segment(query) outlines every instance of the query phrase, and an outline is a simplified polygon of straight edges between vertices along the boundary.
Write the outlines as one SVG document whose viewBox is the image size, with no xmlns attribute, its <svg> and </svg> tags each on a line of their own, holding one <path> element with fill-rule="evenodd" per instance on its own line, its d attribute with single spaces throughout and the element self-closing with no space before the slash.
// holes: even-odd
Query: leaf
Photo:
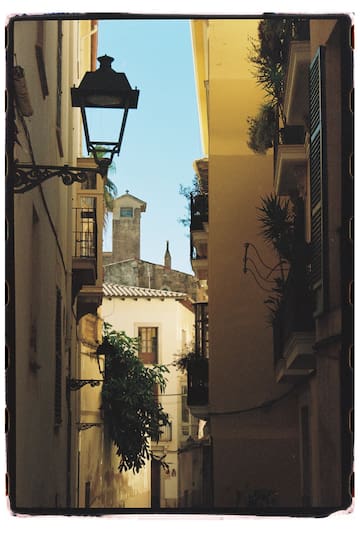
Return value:
<svg viewBox="0 0 360 533">
<path fill-rule="evenodd" d="M 163 407 L 159 404 L 154 396 L 154 385 L 157 384 L 165 391 L 166 381 L 164 374 L 169 371 L 165 365 L 157 365 L 152 368 L 145 366 L 138 357 L 138 339 L 130 338 L 123 332 L 114 331 L 109 323 L 104 324 L 104 339 L 114 348 L 111 353 L 106 355 L 105 364 L 105 372 L 102 395 L 105 422 L 109 430 L 109 434 L 117 449 L 117 454 L 120 458 L 119 470 L 131 470 L 135 473 L 139 472 L 149 457 L 149 439 L 154 436 L 158 438 L 161 432 L 160 428 L 169 423 L 168 415 L 163 411 Z"/>
</svg>

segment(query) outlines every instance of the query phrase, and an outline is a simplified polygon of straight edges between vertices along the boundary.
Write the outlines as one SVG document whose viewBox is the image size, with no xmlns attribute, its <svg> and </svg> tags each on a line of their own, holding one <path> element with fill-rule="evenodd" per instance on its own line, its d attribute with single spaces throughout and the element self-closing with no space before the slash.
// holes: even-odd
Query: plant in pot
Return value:
<svg viewBox="0 0 360 533">
<path fill-rule="evenodd" d="M 258 38 L 250 40 L 249 60 L 253 67 L 253 73 L 258 84 L 265 90 L 265 102 L 255 117 L 248 117 L 248 133 L 249 139 L 248 146 L 258 153 L 265 153 L 267 149 L 272 147 L 278 126 L 276 122 L 280 119 L 285 128 L 286 120 L 283 112 L 284 86 L 285 74 L 288 57 L 290 41 L 302 37 L 307 21 L 303 19 L 295 17 L 282 18 L 277 16 L 259 21 L 258 29 Z M 267 108 L 272 111 L 266 115 L 263 108 Z M 262 139 L 266 139 L 266 142 L 258 142 Z"/>
</svg>

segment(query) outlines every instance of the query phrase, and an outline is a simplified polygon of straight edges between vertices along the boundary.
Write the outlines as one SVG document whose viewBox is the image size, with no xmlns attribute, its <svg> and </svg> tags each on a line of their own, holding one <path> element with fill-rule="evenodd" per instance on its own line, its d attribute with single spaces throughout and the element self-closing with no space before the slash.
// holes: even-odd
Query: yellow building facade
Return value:
<svg viewBox="0 0 360 533">
<path fill-rule="evenodd" d="M 264 294 L 254 281 L 243 273 L 244 243 L 249 242 L 258 249 L 265 263 L 275 266 L 276 258 L 262 241 L 256 210 L 264 196 L 272 191 L 272 156 L 254 154 L 247 146 L 247 117 L 254 115 L 265 96 L 254 79 L 248 59 L 250 38 L 256 38 L 258 20 L 210 20 L 192 22 L 195 70 L 197 79 L 199 111 L 204 150 L 208 160 L 208 255 L 209 361 L 209 399 L 206 414 L 213 445 L 213 504 L 215 508 L 242 508 L 259 491 L 286 507 L 299 503 L 297 484 L 299 473 L 299 460 L 297 448 L 297 427 L 294 417 L 295 402 L 278 403 L 267 409 L 256 408 L 285 394 L 289 389 L 289 385 L 277 386 L 273 377 L 272 334 L 267 322 Z M 281 474 L 291 469 L 295 477 L 289 480 Z"/>
<path fill-rule="evenodd" d="M 348 479 L 351 473 L 351 435 L 347 423 L 351 407 L 351 372 L 346 354 L 351 354 L 351 301 L 351 243 L 346 230 L 351 224 L 351 178 L 348 164 L 351 151 L 351 111 L 346 105 L 351 89 L 351 51 L 347 45 L 351 21 L 344 19 L 302 20 L 290 40 L 285 71 L 283 122 L 274 133 L 274 149 L 261 156 L 248 148 L 248 117 L 255 117 L 266 98 L 256 80 L 249 58 L 251 42 L 257 41 L 259 20 L 196 20 L 191 23 L 200 126 L 204 153 L 194 164 L 201 192 L 192 200 L 191 251 L 193 269 L 207 291 L 208 305 L 208 392 L 198 401 L 188 399 L 193 413 L 206 421 L 211 438 L 212 508 L 253 512 L 259 507 L 296 510 L 342 508 L 349 500 Z M 296 202 L 296 250 L 291 262 L 276 319 L 269 320 L 264 300 L 268 297 L 266 279 L 259 277 L 265 266 L 274 267 L 278 260 L 262 237 L 258 214 L 262 199 L 270 193 Z M 194 508 L 189 485 L 185 506 Z M 193 376 L 194 389 L 202 382 Z M 340 261 L 340 249 L 349 262 Z M 340 128 L 342 123 L 347 124 L 347 133 Z M 318 145 L 323 150 L 318 158 Z M 204 292 L 197 299 L 204 300 Z"/>
<path fill-rule="evenodd" d="M 10 295 L 7 310 L 8 384 L 8 414 L 11 421 L 8 442 L 9 467 L 8 471 L 9 491 L 12 508 L 20 510 L 71 508 L 78 506 L 78 448 L 81 418 L 79 392 L 72 389 L 72 380 L 81 378 L 81 359 L 84 346 L 94 347 L 93 333 L 89 334 L 80 322 L 90 312 L 97 331 L 97 308 L 101 302 L 102 264 L 103 185 L 96 171 L 91 179 L 100 180 L 92 190 L 88 183 L 66 186 L 59 176 L 52 177 L 26 191 L 16 189 L 15 176 L 10 172 L 7 178 L 7 214 L 9 225 L 9 236 L 7 242 L 7 278 Z M 9 77 L 9 152 L 17 164 L 71 166 L 93 166 L 93 162 L 78 160 L 82 153 L 82 125 L 79 112 L 71 108 L 70 88 L 78 84 L 85 72 L 95 68 L 97 24 L 90 20 L 75 21 L 18 18 L 9 25 L 8 71 Z"/>
</svg>

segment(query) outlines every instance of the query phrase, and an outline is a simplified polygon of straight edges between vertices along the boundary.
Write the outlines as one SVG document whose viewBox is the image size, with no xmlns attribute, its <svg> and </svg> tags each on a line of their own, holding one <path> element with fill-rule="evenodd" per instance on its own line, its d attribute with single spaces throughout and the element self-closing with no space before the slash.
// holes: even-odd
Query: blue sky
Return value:
<svg viewBox="0 0 360 533">
<path fill-rule="evenodd" d="M 177 221 L 186 215 L 186 199 L 179 194 L 180 184 L 190 186 L 194 177 L 193 161 L 203 156 L 200 137 L 195 88 L 190 26 L 189 20 L 150 20 L 104 20 L 99 22 L 98 56 L 106 54 L 114 57 L 113 69 L 119 72 L 125 72 L 132 87 L 140 90 L 138 109 L 129 111 L 123 143 L 119 157 L 114 157 L 115 169 L 110 176 L 117 186 L 119 196 L 126 191 L 147 202 L 147 211 L 142 214 L 141 233 L 141 259 L 162 264 L 167 240 L 169 240 L 173 269 L 192 273 L 189 257 L 189 241 L 188 230 Z M 111 250 L 111 222 L 110 218 L 104 241 L 104 250 Z"/>
</svg>

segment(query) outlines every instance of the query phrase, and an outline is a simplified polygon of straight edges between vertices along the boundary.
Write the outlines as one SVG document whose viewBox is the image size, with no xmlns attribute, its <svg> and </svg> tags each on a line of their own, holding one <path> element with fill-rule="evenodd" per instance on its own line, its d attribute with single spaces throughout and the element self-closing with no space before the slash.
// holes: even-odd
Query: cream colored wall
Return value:
<svg viewBox="0 0 360 533">
<path fill-rule="evenodd" d="M 65 186 L 59 178 L 54 177 L 42 185 L 42 191 L 38 188 L 23 194 L 14 195 L 15 231 L 16 361 L 16 500 L 17 506 L 51 508 L 72 505 L 68 498 L 73 488 L 73 479 L 67 478 L 69 453 L 68 438 L 70 434 L 74 446 L 74 433 L 69 430 L 69 413 L 66 402 L 66 378 L 71 372 L 76 352 L 76 328 L 71 307 L 71 188 Z M 45 30 L 43 51 L 49 94 L 44 100 L 41 91 L 35 53 L 35 44 L 37 40 L 37 21 L 21 21 L 14 24 L 14 38 L 15 64 L 24 68 L 29 96 L 34 112 L 30 118 L 24 118 L 37 164 L 75 164 L 74 156 L 78 154 L 76 142 L 80 135 L 69 108 L 70 89 L 74 81 L 74 72 L 70 65 L 76 59 L 77 39 L 76 22 L 62 21 L 63 45 L 62 88 L 62 139 L 64 158 L 60 157 L 56 137 L 57 21 L 44 22 Z M 55 325 L 56 286 L 61 290 L 62 300 L 62 423 L 54 427 Z M 22 125 L 18 119 L 19 143 L 15 146 L 14 157 L 24 163 L 31 161 L 30 151 Z M 33 212 L 36 213 L 37 221 L 33 223 Z"/>
<path fill-rule="evenodd" d="M 209 196 L 209 300 L 210 316 L 223 316 L 224 320 L 209 320 L 210 336 L 210 403 L 218 409 L 231 409 L 256 403 L 283 389 L 273 380 L 272 333 L 267 323 L 267 310 L 263 302 L 267 295 L 256 284 L 250 273 L 244 275 L 242 268 L 245 241 L 256 245 L 265 264 L 275 265 L 277 259 L 259 234 L 260 226 L 257 219 L 261 198 L 272 191 L 272 155 L 270 150 L 267 156 L 253 154 L 246 145 L 247 137 L 247 117 L 255 113 L 264 98 L 251 74 L 248 59 L 248 38 L 256 33 L 257 21 L 234 21 L 210 21 L 209 41 L 210 75 L 211 88 L 209 97 L 210 121 Z M 218 377 L 223 375 L 226 367 L 226 389 Z M 249 250 L 248 255 L 254 259 L 260 269 L 260 264 L 253 251 Z M 239 385 L 239 361 L 241 361 L 241 389 Z"/>
<path fill-rule="evenodd" d="M 250 37 L 256 37 L 258 20 L 210 20 L 208 24 L 209 96 L 208 100 L 209 128 L 209 274 L 208 282 L 209 310 L 209 413 L 218 413 L 251 408 L 287 392 L 289 386 L 275 384 L 273 364 L 272 331 L 267 322 L 267 311 L 263 300 L 269 295 L 258 287 L 250 273 L 243 273 L 244 242 L 250 242 L 256 246 L 264 262 L 274 267 L 276 258 L 259 235 L 260 228 L 257 219 L 261 198 L 272 191 L 273 181 L 272 153 L 257 155 L 247 147 L 247 117 L 256 115 L 264 96 L 251 73 L 251 66 L 248 61 Z M 283 503 L 290 505 L 297 501 L 298 472 L 297 427 L 294 404 L 290 402 L 266 413 L 259 410 L 249 414 L 230 416 L 210 416 L 210 423 L 213 446 L 214 506 L 242 506 L 248 490 L 269 489 L 279 492 Z M 291 486 L 281 472 L 293 467 L 294 475 Z M 261 267 L 254 251 L 249 249 L 249 256 Z"/>
<path fill-rule="evenodd" d="M 185 343 L 190 344 L 193 338 L 194 316 L 192 312 L 173 299 L 167 298 L 163 300 L 156 298 L 149 299 L 143 298 L 136 299 L 130 298 L 123 299 L 114 297 L 110 298 L 104 297 L 102 308 L 102 316 L 105 322 L 109 323 L 118 331 L 124 331 L 128 336 L 137 337 L 138 333 L 138 327 L 145 326 L 159 327 L 159 356 L 158 360 L 159 364 L 172 365 L 175 355 L 180 353 L 184 342 L 183 329 L 185 333 Z M 162 470 L 161 479 L 161 507 L 176 506 L 178 495 L 178 477 L 179 473 L 177 451 L 179 444 L 179 416 L 180 391 L 181 374 L 172 366 L 168 366 L 169 372 L 166 376 L 168 381 L 164 397 L 160 395 L 160 400 L 172 423 L 172 440 L 168 442 L 159 442 L 154 449 L 157 455 L 167 454 L 165 461 L 169 463 L 170 471 L 175 470 L 175 475 L 168 477 Z M 126 507 L 131 507 L 136 501 L 136 506 L 145 507 L 150 505 L 150 463 L 146 470 L 136 475 L 129 473 L 120 475 L 128 485 L 128 489 L 123 491 L 123 498 Z M 131 492 L 138 496 L 137 500 L 131 500 Z"/>
</svg>

